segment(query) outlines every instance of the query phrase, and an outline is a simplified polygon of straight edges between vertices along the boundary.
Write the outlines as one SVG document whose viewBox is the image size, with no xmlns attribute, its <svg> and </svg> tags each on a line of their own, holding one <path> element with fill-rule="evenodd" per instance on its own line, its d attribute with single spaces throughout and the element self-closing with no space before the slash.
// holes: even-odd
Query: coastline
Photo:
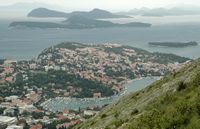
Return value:
<svg viewBox="0 0 200 129">
<path fill-rule="evenodd" d="M 128 80 L 126 84 L 124 84 L 125 88 L 121 93 L 109 97 L 95 98 L 79 98 L 65 97 L 61 97 L 51 98 L 47 100 L 41 104 L 39 105 L 41 106 L 46 110 L 52 111 L 53 112 L 60 111 L 66 109 L 78 110 L 79 108 L 83 109 L 89 107 L 95 107 L 102 106 L 113 103 L 115 101 L 116 101 L 125 95 L 129 94 L 131 92 L 136 92 L 146 87 L 156 81 L 157 80 L 161 77 L 154 76 L 150 77 L 143 77 L 138 79 L 138 78 L 132 80 Z M 135 85 L 132 84 L 135 83 Z M 144 86 L 143 84 L 144 82 Z M 130 91 L 131 90 L 133 91 Z M 58 106 L 59 105 L 61 106 Z"/>
</svg>

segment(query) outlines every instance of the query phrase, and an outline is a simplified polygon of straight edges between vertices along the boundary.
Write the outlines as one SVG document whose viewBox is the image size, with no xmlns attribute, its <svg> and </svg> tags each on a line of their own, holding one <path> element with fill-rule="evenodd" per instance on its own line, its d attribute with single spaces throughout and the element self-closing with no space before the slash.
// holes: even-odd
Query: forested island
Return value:
<svg viewBox="0 0 200 129">
<path fill-rule="evenodd" d="M 16 28 L 39 28 L 43 29 L 48 28 L 59 28 L 76 29 L 83 29 L 100 28 L 117 27 L 151 27 L 151 24 L 147 23 L 138 22 L 134 22 L 123 24 L 114 23 L 109 21 L 97 20 L 89 18 L 79 15 L 75 15 L 70 17 L 69 18 L 61 23 L 45 22 L 26 21 L 12 22 L 9 26 L 9 27 Z"/>
<path fill-rule="evenodd" d="M 81 16 L 93 19 L 98 19 L 115 18 L 130 18 L 130 16 L 114 14 L 110 12 L 105 10 L 99 9 L 96 8 L 92 10 L 87 12 L 88 11 L 74 11 L 69 13 L 53 10 L 45 8 L 37 8 L 35 9 L 34 9 L 30 12 L 29 12 L 27 16 L 30 17 L 37 17 L 41 18 L 54 17 L 60 17 L 67 18 L 74 15 L 81 15 Z"/>
<path fill-rule="evenodd" d="M 181 42 L 149 42 L 149 45 L 153 46 L 157 46 L 170 47 L 182 47 L 197 46 L 198 44 L 198 43 L 194 41 L 190 41 L 192 42 L 185 42 L 187 43 Z"/>
<path fill-rule="evenodd" d="M 54 22 L 50 21 L 46 22 L 36 21 L 15 21 L 9 24 L 9 27 L 12 28 L 38 28 L 43 29 L 54 28 L 61 29 L 59 28 L 70 29 L 83 29 L 100 28 L 119 27 L 151 27 L 151 24 L 147 23 L 139 22 L 132 22 L 123 24 L 115 23 L 114 23 L 110 21 L 106 21 L 105 19 L 112 18 L 130 18 L 129 16 L 119 15 L 114 14 L 104 10 L 98 9 L 94 9 L 88 12 L 80 11 L 75 11 L 70 13 L 66 13 L 53 10 L 51 10 L 44 8 L 38 8 L 33 10 L 26 16 L 31 17 L 47 18 L 50 17 L 60 17 L 65 18 L 67 19 L 61 22 Z M 100 19 L 104 19 L 105 20 L 100 20 Z"/>
</svg>

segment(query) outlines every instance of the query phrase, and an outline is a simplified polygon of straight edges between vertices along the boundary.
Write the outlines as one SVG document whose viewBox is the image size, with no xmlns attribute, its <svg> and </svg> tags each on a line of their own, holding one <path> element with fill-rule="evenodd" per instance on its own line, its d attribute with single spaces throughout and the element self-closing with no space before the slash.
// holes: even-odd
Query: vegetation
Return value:
<svg viewBox="0 0 200 129">
<path fill-rule="evenodd" d="M 26 21 L 17 22 L 13 22 L 8 26 L 13 27 L 20 27 L 37 28 L 43 28 L 41 29 L 50 28 L 60 28 L 77 29 L 82 29 L 99 28 L 116 27 L 151 27 L 151 24 L 139 22 L 133 22 L 125 24 L 119 24 L 108 21 L 98 20 L 90 18 L 80 15 L 72 15 L 66 20 L 62 23 L 44 22 Z"/>
<path fill-rule="evenodd" d="M 123 47 L 108 48 L 104 48 L 106 52 L 112 53 L 119 54 L 123 55 L 124 49 L 131 49 L 133 50 L 140 55 L 141 55 L 142 59 L 146 62 L 150 61 L 148 56 L 147 58 L 146 55 L 148 55 L 154 57 L 156 57 L 150 60 L 158 63 L 165 64 L 176 62 L 181 63 L 185 62 L 190 59 L 183 57 L 178 56 L 173 54 L 168 54 L 156 52 L 152 53 L 149 52 L 141 49 L 128 46 L 121 46 Z M 129 56 L 129 60 L 132 61 L 134 61 L 138 59 L 138 57 L 134 56 Z"/>
<path fill-rule="evenodd" d="M 44 113 L 38 112 L 32 112 L 31 115 L 34 119 L 41 119 L 46 115 Z"/>
<path fill-rule="evenodd" d="M 0 65 L 2 65 L 4 63 L 5 59 L 0 59 Z"/>
<path fill-rule="evenodd" d="M 154 59 L 156 62 L 163 64 L 171 63 L 174 62 L 183 63 L 187 60 L 189 59 L 185 57 L 181 57 L 173 54 L 167 54 L 156 52 L 152 54 L 158 57 Z"/>
<path fill-rule="evenodd" d="M 57 48 L 65 48 L 69 49 L 74 50 L 78 48 L 90 47 L 88 46 L 90 45 L 84 44 L 83 44 L 75 42 L 64 42 L 66 43 L 61 43 L 55 46 Z"/>
<path fill-rule="evenodd" d="M 2 108 L 1 106 L 0 110 L 0 114 L 1 116 L 6 108 Z"/>
<path fill-rule="evenodd" d="M 64 94 L 64 91 L 69 92 L 70 92 L 69 86 L 70 87 L 71 86 L 76 90 L 72 92 L 74 93 L 70 93 L 70 96 L 80 98 L 89 97 L 93 97 L 93 93 L 98 93 L 100 92 L 103 97 L 107 96 L 111 96 L 114 94 L 111 86 L 106 85 L 101 82 L 96 81 L 88 79 L 86 79 L 74 74 L 70 74 L 65 71 L 57 71 L 51 70 L 47 72 L 29 72 L 29 80 L 24 80 L 21 73 L 16 74 L 16 82 L 12 84 L 8 84 L 11 86 L 0 87 L 0 89 L 4 89 L 5 90 L 0 90 L 0 96 L 4 97 L 12 95 L 17 95 L 19 96 L 23 94 L 24 86 L 28 85 L 30 87 L 34 89 L 35 89 L 35 87 L 39 88 L 43 88 L 44 94 L 47 98 L 55 97 L 59 95 L 53 92 L 55 91 L 53 90 L 58 89 L 63 90 L 63 93 L 60 93 L 60 95 Z M 16 90 L 12 90 L 13 87 Z"/>
<path fill-rule="evenodd" d="M 73 13 L 68 13 L 52 10 L 44 8 L 37 8 L 33 10 L 28 14 L 28 17 L 38 17 L 42 18 L 49 17 L 62 17 L 64 18 L 75 15 L 80 15 L 88 18 L 97 19 L 114 18 L 129 18 L 129 16 L 120 15 L 116 15 L 104 10 L 96 9 L 94 9 L 88 12 L 81 11 L 71 12 Z"/>
<path fill-rule="evenodd" d="M 121 69 L 120 71 L 116 71 L 112 70 L 112 68 L 111 67 L 107 67 L 104 71 L 105 71 L 106 75 L 112 77 L 126 77 L 132 79 L 136 78 L 135 77 L 135 73 L 129 69 L 123 70 Z"/>
<path fill-rule="evenodd" d="M 168 75 L 160 80 L 154 83 L 148 87 L 138 92 L 130 94 L 121 99 L 117 102 L 112 105 L 108 106 L 101 112 L 96 116 L 81 124 L 73 128 L 82 128 L 86 129 L 93 128 L 101 129 L 99 128 L 110 129 L 122 128 L 125 129 L 195 129 L 200 128 L 199 121 L 200 123 L 200 66 L 200 59 L 188 65 L 179 71 L 175 73 Z"/>
<path fill-rule="evenodd" d="M 0 68 L 0 73 L 1 73 L 5 70 L 3 68 Z"/>
<path fill-rule="evenodd" d="M 53 97 L 53 92 L 50 91 L 51 88 L 67 90 L 69 86 L 72 86 L 77 89 L 82 89 L 80 90 L 76 90 L 77 94 L 74 95 L 74 97 L 82 98 L 83 97 L 93 97 L 93 93 L 97 92 L 101 92 L 102 94 L 102 96 L 110 96 L 114 94 L 111 88 L 111 87 L 105 85 L 99 82 L 94 81 L 82 78 L 79 76 L 72 74 L 68 74 L 67 72 L 63 71 L 50 71 L 46 73 L 41 73 L 33 74 L 31 78 L 29 80 L 30 85 L 36 86 L 41 88 L 48 87 L 49 90 L 47 90 L 45 91 L 47 95 Z M 56 84 L 54 85 L 48 85 L 50 84 Z"/>
</svg>

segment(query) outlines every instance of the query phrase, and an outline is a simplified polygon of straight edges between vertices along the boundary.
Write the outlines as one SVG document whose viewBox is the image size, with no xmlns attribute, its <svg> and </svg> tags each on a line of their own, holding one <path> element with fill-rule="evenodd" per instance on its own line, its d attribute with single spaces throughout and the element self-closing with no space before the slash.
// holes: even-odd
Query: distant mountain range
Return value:
<svg viewBox="0 0 200 129">
<path fill-rule="evenodd" d="M 38 8 L 33 10 L 26 16 L 31 17 L 38 17 L 42 18 L 51 17 L 65 17 L 63 18 L 69 17 L 75 15 L 79 15 L 83 16 L 87 18 L 96 19 L 113 18 L 130 18 L 129 16 L 121 15 L 117 15 L 104 10 L 98 9 L 94 9 L 88 12 L 82 11 L 76 11 L 69 13 L 67 13 L 59 11 L 52 10 L 44 8 Z"/>
<path fill-rule="evenodd" d="M 196 7 L 192 8 L 193 7 L 187 8 L 174 7 L 172 8 L 168 8 L 170 9 L 164 8 L 154 8 L 152 9 L 148 8 L 134 9 L 127 12 L 121 12 L 117 14 L 124 15 L 135 15 L 150 16 L 173 16 L 188 15 L 196 15 L 200 14 L 200 9 Z"/>
<path fill-rule="evenodd" d="M 113 23 L 109 21 L 97 20 L 85 17 L 81 15 L 75 15 L 71 16 L 66 20 L 61 23 L 43 22 L 24 21 L 20 22 L 13 22 L 8 26 L 10 27 L 19 28 L 23 27 L 28 28 L 61 28 L 78 29 L 82 29 L 95 28 L 99 28 L 116 27 L 151 27 L 151 24 L 139 22 L 133 22 L 125 24 L 121 24 Z"/>
<path fill-rule="evenodd" d="M 82 11 L 76 11 L 71 13 L 67 13 L 65 11 L 69 12 L 70 11 L 74 9 L 73 7 L 69 8 L 71 7 L 66 8 L 66 7 L 56 5 L 46 4 L 39 2 L 20 2 L 12 5 L 10 5 L 0 6 L 0 17 L 14 17 L 22 17 L 27 16 L 27 11 L 28 13 L 31 9 L 33 11 L 29 12 L 36 11 L 40 9 L 43 11 L 45 9 L 50 12 L 56 10 L 63 10 L 61 11 L 54 11 L 57 12 L 62 14 L 60 15 L 64 14 L 64 16 L 65 17 L 66 13 L 69 18 L 68 14 L 79 13 L 88 13 L 90 12 Z M 179 5 L 169 8 L 148 8 L 148 7 L 136 9 L 131 10 L 127 12 L 113 13 L 112 14 L 116 16 L 114 17 L 121 15 L 123 16 L 128 15 L 134 15 L 153 16 L 166 16 L 187 15 L 191 15 L 200 14 L 200 8 L 199 6 L 191 5 Z M 34 16 L 34 14 L 32 14 L 29 16 L 33 15 L 33 17 L 53 17 L 45 14 L 44 16 L 41 14 L 43 13 L 37 14 L 37 11 L 36 14 L 38 15 Z M 57 16 L 59 17 L 63 17 L 63 16 L 61 16 L 59 16 L 60 14 Z M 43 8 L 38 8 L 38 7 L 42 7 Z"/>
</svg>

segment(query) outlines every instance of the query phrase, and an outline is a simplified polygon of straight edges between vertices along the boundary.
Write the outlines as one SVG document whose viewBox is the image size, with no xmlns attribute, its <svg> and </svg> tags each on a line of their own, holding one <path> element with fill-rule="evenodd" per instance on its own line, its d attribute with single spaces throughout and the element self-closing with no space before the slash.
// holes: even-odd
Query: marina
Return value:
<svg viewBox="0 0 200 129">
<path fill-rule="evenodd" d="M 103 98 L 76 98 L 62 97 L 58 97 L 50 99 L 41 104 L 42 107 L 46 110 L 53 112 L 57 112 L 62 111 L 65 109 L 75 110 L 77 111 L 80 109 L 84 109 L 90 107 L 101 107 L 112 103 L 119 99 L 125 95 L 129 94 L 129 93 L 138 91 L 142 89 L 151 84 L 160 78 L 161 77 L 144 77 L 146 78 L 136 79 L 131 81 L 127 84 L 125 89 L 121 94 L 109 97 Z"/>
</svg>

